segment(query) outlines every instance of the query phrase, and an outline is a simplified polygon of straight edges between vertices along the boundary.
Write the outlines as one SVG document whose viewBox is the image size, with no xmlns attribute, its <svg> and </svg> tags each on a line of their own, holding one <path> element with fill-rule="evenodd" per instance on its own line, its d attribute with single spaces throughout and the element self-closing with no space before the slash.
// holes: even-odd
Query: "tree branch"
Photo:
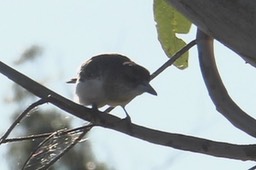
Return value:
<svg viewBox="0 0 256 170">
<path fill-rule="evenodd" d="M 240 145 L 230 144 L 222 142 L 217 142 L 213 141 L 190 136 L 186 136 L 181 134 L 169 133 L 147 128 L 134 124 L 128 125 L 119 118 L 115 116 L 98 111 L 94 111 L 90 109 L 83 106 L 77 104 L 65 98 L 43 86 L 24 75 L 20 73 L 1 62 L 0 63 L 0 72 L 7 76 L 7 77 L 23 87 L 38 97 L 46 99 L 51 103 L 60 108 L 84 120 L 89 121 L 98 126 L 112 129 L 126 134 L 149 142 L 178 149 L 200 153 L 215 156 L 235 159 L 244 160 L 256 160 L 256 145 Z"/>
<path fill-rule="evenodd" d="M 216 39 L 224 44 L 232 50 L 239 54 L 245 61 L 256 67 L 256 52 L 255 48 L 256 40 L 255 32 L 256 28 L 256 1 L 250 0 L 237 0 L 235 1 L 227 0 L 167 0 L 170 4 L 183 14 L 201 30 L 210 35 Z"/>
<path fill-rule="evenodd" d="M 33 169 L 37 169 L 46 170 L 58 160 L 75 145 L 82 140 L 82 139 L 92 127 L 91 125 L 86 126 L 88 127 L 81 128 L 75 132 L 73 131 L 69 132 L 68 134 L 66 130 L 59 130 L 54 132 L 38 145 L 25 162 L 22 168 L 22 170 Z"/>
<path fill-rule="evenodd" d="M 198 29 L 197 35 L 197 39 L 199 58 L 201 70 L 204 80 L 210 96 L 218 111 L 224 116 L 236 127 L 250 135 L 256 138 L 256 120 L 247 114 L 232 100 L 227 91 L 224 85 L 218 72 L 214 57 L 213 46 L 213 38 L 204 33 Z"/>
<path fill-rule="evenodd" d="M 11 126 L 9 127 L 5 134 L 1 137 L 0 141 L 0 145 L 1 144 L 6 142 L 6 139 L 8 136 L 18 123 L 20 123 L 21 120 L 28 114 L 30 114 L 28 113 L 32 111 L 31 110 L 35 108 L 35 107 L 45 103 L 47 102 L 42 99 L 41 99 L 39 100 L 36 102 L 35 102 L 32 104 L 18 116 Z"/>
<path fill-rule="evenodd" d="M 57 132 L 55 131 L 56 132 L 51 132 L 39 134 L 26 136 L 22 137 L 8 138 L 4 140 L 3 139 L 0 145 L 3 143 L 17 142 L 21 141 L 32 140 L 43 138 L 47 138 L 48 137 L 54 133 Z M 59 129 L 61 130 L 63 134 L 78 131 L 89 127 L 89 126 L 93 127 L 93 125 L 91 124 L 89 125 L 87 125 L 71 129 Z"/>
<path fill-rule="evenodd" d="M 196 44 L 196 40 L 194 40 L 192 41 L 180 50 L 165 63 L 153 73 L 151 74 L 150 79 L 152 80 L 167 68 L 170 66 L 179 58 L 191 48 Z"/>
<path fill-rule="evenodd" d="M 71 113 L 75 110 L 79 110 L 79 109 L 83 108 L 85 112 L 90 114 L 88 114 L 76 115 L 75 116 L 79 117 L 85 120 L 91 120 L 93 111 L 90 109 L 77 104 L 68 99 L 67 99 L 42 85 L 38 83 L 21 73 L 13 69 L 2 62 L 0 60 L 0 72 L 14 82 L 18 84 L 30 92 L 42 99 L 47 99 L 48 102 L 50 98 L 56 98 L 55 103 L 51 103 L 58 107 L 66 111 Z M 72 103 L 72 107 L 68 105 Z M 66 104 L 67 106 L 64 105 Z"/>
<path fill-rule="evenodd" d="M 166 62 L 154 72 L 150 75 L 150 80 L 152 80 L 156 77 L 166 69 L 169 67 L 178 59 L 191 48 L 195 45 L 196 45 L 196 40 L 194 40 L 192 41 L 184 47 L 181 49 L 176 53 Z M 108 112 L 112 111 L 115 107 L 109 106 L 111 107 L 109 107 L 104 111 L 107 112 Z"/>
</svg>

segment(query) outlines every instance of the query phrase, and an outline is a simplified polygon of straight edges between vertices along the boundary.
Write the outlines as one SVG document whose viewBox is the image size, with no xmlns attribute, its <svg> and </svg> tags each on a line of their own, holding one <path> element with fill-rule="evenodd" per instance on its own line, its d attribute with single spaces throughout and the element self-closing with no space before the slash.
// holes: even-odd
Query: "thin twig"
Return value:
<svg viewBox="0 0 256 170">
<path fill-rule="evenodd" d="M 153 73 L 151 74 L 150 79 L 151 80 L 152 80 L 165 70 L 167 68 L 170 66 L 185 53 L 191 48 L 195 45 L 196 45 L 196 40 L 194 40 L 192 41 L 176 53 L 166 62 Z M 108 112 L 112 111 L 115 107 L 109 107 L 103 112 Z"/>
<path fill-rule="evenodd" d="M 49 132 L 47 133 L 39 134 L 22 137 L 10 138 L 5 139 L 2 143 L 6 143 L 15 142 L 29 140 L 33 140 L 41 138 L 45 138 L 48 137 L 54 133 L 55 132 Z M 61 133 L 66 134 L 72 132 L 78 131 L 82 129 L 88 128 L 89 126 L 93 127 L 94 125 L 92 124 L 88 124 L 90 125 L 87 125 L 71 129 L 66 130 L 62 129 L 63 132 Z"/>
<path fill-rule="evenodd" d="M 153 73 L 152 72 L 150 79 L 151 77 L 151 81 L 152 80 L 167 68 L 170 66 L 185 53 L 192 47 L 195 45 L 196 45 L 196 40 L 194 40 L 192 41 L 180 50 L 175 54 L 165 63 Z"/>
<path fill-rule="evenodd" d="M 32 112 L 30 111 L 34 109 L 34 108 L 47 102 L 47 101 L 43 99 L 40 99 L 36 102 L 35 102 L 32 104 L 20 114 L 10 127 L 8 129 L 5 134 L 1 137 L 0 142 L 0 144 L 5 143 L 7 142 L 5 141 L 7 137 L 8 137 L 11 132 L 20 121 L 28 114 L 30 113 L 28 112 Z"/>
<path fill-rule="evenodd" d="M 24 164 L 23 168 L 22 169 L 30 168 L 39 169 L 48 169 L 54 163 L 59 159 L 76 144 L 81 140 L 88 131 L 92 128 L 92 124 L 89 124 L 89 125 L 78 128 L 76 128 L 76 131 L 82 131 L 82 133 L 72 141 L 70 142 L 72 143 L 66 143 L 69 141 L 61 141 L 66 144 L 65 145 L 67 144 L 60 153 L 55 153 L 54 156 L 52 154 L 53 150 L 51 149 L 53 145 L 56 149 L 59 148 L 55 146 L 59 142 L 54 138 L 57 136 L 59 138 L 58 136 L 62 136 L 68 133 L 67 132 L 67 131 L 60 130 L 56 131 L 53 133 L 51 135 L 38 145 L 38 147 L 31 153 L 29 157 Z M 36 161 L 39 159 L 40 162 L 38 162 L 35 164 L 31 163 L 34 161 Z M 41 161 L 41 159 L 44 159 L 44 161 Z M 54 157 L 52 159 L 51 156 L 53 156 Z M 33 166 L 35 165 L 36 167 Z"/>
<path fill-rule="evenodd" d="M 88 128 L 84 128 L 82 132 L 78 137 L 79 138 L 74 139 L 76 140 L 74 141 L 67 147 L 57 156 L 51 161 L 50 162 L 47 166 L 43 167 L 46 169 L 47 169 L 51 166 L 58 160 L 73 147 L 79 142 L 81 141 L 81 140 L 87 133 L 91 128 L 90 126 L 90 128 L 86 129 Z"/>
</svg>

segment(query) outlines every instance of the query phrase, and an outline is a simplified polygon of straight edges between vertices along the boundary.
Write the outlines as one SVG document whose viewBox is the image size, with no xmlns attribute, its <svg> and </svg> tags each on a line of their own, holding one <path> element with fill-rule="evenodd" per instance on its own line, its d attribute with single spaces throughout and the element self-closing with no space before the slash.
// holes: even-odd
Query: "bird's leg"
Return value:
<svg viewBox="0 0 256 170">
<path fill-rule="evenodd" d="M 131 122 L 131 118 L 126 110 L 124 106 L 122 106 L 123 109 L 126 115 L 126 117 L 122 120 L 127 120 L 130 124 Z"/>
<path fill-rule="evenodd" d="M 113 106 L 108 107 L 106 110 L 103 111 L 109 113 L 110 112 L 116 107 Z"/>
<path fill-rule="evenodd" d="M 96 104 L 94 102 L 92 105 L 92 110 L 94 110 L 98 111 L 98 108 Z"/>
<path fill-rule="evenodd" d="M 132 125 L 131 118 L 126 110 L 124 106 L 122 106 L 123 109 L 126 115 L 127 116 L 123 119 L 122 120 L 123 122 L 124 120 L 131 135 L 132 134 L 133 134 L 132 126 L 130 125 Z"/>
<path fill-rule="evenodd" d="M 132 125 L 130 116 L 129 115 L 124 106 L 121 106 L 123 109 L 126 115 L 126 117 L 122 119 L 117 121 L 118 122 L 113 122 L 113 126 L 115 126 L 115 123 L 117 125 L 121 124 L 125 124 L 131 135 L 133 133 L 132 126 L 130 125 Z"/>
<path fill-rule="evenodd" d="M 92 119 L 94 119 L 91 121 L 96 122 L 98 118 L 98 113 L 97 115 L 98 109 L 98 108 L 97 104 L 93 103 L 92 105 L 92 109 L 95 113 L 92 115 Z"/>
</svg>

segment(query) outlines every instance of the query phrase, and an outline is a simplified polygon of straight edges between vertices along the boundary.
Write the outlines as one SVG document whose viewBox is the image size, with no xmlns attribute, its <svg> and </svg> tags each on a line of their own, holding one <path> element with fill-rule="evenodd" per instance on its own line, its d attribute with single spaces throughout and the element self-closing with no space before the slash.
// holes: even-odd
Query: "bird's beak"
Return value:
<svg viewBox="0 0 256 170">
<path fill-rule="evenodd" d="M 157 93 L 154 89 L 149 83 L 145 83 L 145 87 L 144 85 L 145 89 L 145 92 L 147 92 L 153 95 L 157 95 Z"/>
<path fill-rule="evenodd" d="M 72 78 L 72 79 L 66 82 L 67 83 L 76 83 L 77 79 L 76 78 Z"/>
</svg>

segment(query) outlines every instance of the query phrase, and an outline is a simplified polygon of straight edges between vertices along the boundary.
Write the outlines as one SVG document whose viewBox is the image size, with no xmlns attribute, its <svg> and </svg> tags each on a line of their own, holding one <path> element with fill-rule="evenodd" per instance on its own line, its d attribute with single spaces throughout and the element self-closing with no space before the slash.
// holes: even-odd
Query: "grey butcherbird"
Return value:
<svg viewBox="0 0 256 170">
<path fill-rule="evenodd" d="M 126 119 L 130 119 L 130 117 L 125 109 L 125 105 L 131 101 L 135 97 L 145 92 L 147 92 L 153 95 L 157 95 L 156 91 L 153 88 L 149 83 L 150 79 L 150 75 L 148 70 L 141 66 L 135 63 L 128 58 L 124 56 L 117 54 L 104 54 L 93 57 L 82 65 L 78 74 L 77 78 L 74 78 L 66 83 L 76 83 L 76 90 L 75 88 L 76 99 L 80 104 L 85 105 L 92 105 L 93 108 L 98 108 L 106 105 L 113 106 L 121 106 L 124 110 L 126 114 Z"/>
</svg>

